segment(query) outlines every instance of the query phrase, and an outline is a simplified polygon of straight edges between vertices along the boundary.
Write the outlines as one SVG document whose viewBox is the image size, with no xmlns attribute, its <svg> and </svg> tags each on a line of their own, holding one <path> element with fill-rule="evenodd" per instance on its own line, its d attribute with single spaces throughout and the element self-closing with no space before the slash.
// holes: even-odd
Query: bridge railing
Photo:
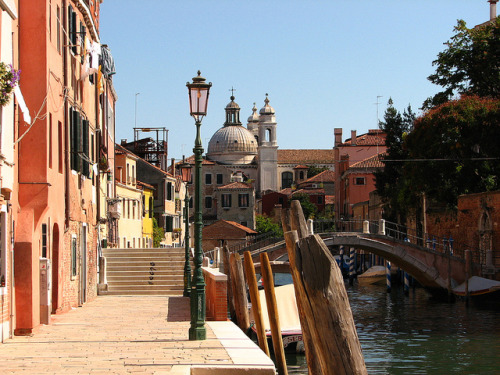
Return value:
<svg viewBox="0 0 500 375">
<path fill-rule="evenodd" d="M 339 221 L 336 225 L 339 231 L 358 232 L 366 230 L 365 226 L 368 222 L 369 233 L 376 234 L 382 234 L 395 240 L 401 242 L 409 242 L 427 249 L 430 251 L 447 254 L 460 259 L 465 259 L 465 250 L 471 250 L 473 254 L 473 262 L 481 265 L 485 258 L 485 252 L 475 246 L 454 240 L 451 236 L 449 237 L 438 236 L 428 233 L 422 234 L 422 231 L 418 231 L 414 228 L 411 228 L 400 224 L 387 221 L 371 221 L 352 220 L 348 221 Z"/>
<path fill-rule="evenodd" d="M 283 237 L 277 236 L 272 232 L 268 232 L 254 237 L 254 238 L 229 246 L 228 245 L 229 252 L 237 252 L 241 253 L 244 251 L 253 251 L 261 248 L 266 247 L 283 240 Z"/>
</svg>

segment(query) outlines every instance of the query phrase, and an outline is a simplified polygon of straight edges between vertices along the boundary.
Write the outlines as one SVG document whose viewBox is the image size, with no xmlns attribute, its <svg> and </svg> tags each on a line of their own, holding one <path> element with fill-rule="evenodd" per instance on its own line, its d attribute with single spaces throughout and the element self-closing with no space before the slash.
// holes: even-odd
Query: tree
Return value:
<svg viewBox="0 0 500 375">
<path fill-rule="evenodd" d="M 385 209 L 385 214 L 388 219 L 392 221 L 404 220 L 405 212 L 404 201 L 402 192 L 406 192 L 405 183 L 402 178 L 403 168 L 403 161 L 407 159 L 408 152 L 403 147 L 404 139 L 408 133 L 412 130 L 415 119 L 415 115 L 409 105 L 402 115 L 394 108 L 392 99 L 390 97 L 384 116 L 384 121 L 380 122 L 379 126 L 386 134 L 386 138 L 385 143 L 387 147 L 387 151 L 381 158 L 384 163 L 384 169 L 375 173 L 375 182 L 378 195 L 387 203 Z"/>
<path fill-rule="evenodd" d="M 318 210 L 316 205 L 313 204 L 310 200 L 310 196 L 304 193 L 297 193 L 292 195 L 292 200 L 299 200 L 300 203 L 306 220 L 310 218 L 314 218 Z"/>
<path fill-rule="evenodd" d="M 163 228 L 159 227 L 156 219 L 154 217 L 153 220 L 153 245 L 155 248 L 160 247 L 161 241 L 162 241 L 164 237 L 164 233 Z"/>
<path fill-rule="evenodd" d="M 478 96 L 465 96 L 459 99 L 448 102 L 429 111 L 415 121 L 414 130 L 406 137 L 404 147 L 407 147 L 409 161 L 405 163 L 404 172 L 405 183 L 415 192 L 425 192 L 428 197 L 451 208 L 455 208 L 459 195 L 500 189 L 500 148 L 497 143 L 500 138 L 500 99 L 488 98 L 482 98 Z"/>
<path fill-rule="evenodd" d="M 277 223 L 266 215 L 256 215 L 256 231 L 260 234 L 262 234 L 272 232 L 275 237 L 281 237 L 283 236 L 283 232 L 280 224 Z"/>
<path fill-rule="evenodd" d="M 466 27 L 466 23 L 462 20 L 458 21 L 457 25 L 454 29 L 455 35 L 445 44 L 447 48 L 438 54 L 438 58 L 432 64 L 437 67 L 435 73 L 427 77 L 431 82 L 441 86 L 445 90 L 424 101 L 423 108 L 428 109 L 444 103 L 458 94 L 479 95 L 477 96 L 500 98 L 500 16 L 496 19 L 483 25 L 470 29 Z"/>
<path fill-rule="evenodd" d="M 308 168 L 307 173 L 307 177 L 310 178 L 317 175 L 322 172 L 329 169 L 328 167 L 318 167 L 314 165 L 309 165 Z"/>
</svg>

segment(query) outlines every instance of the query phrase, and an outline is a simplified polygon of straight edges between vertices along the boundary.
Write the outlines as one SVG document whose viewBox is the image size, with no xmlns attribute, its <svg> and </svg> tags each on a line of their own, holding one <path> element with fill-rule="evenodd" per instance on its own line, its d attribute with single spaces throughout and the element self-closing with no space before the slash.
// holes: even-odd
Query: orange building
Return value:
<svg viewBox="0 0 500 375">
<path fill-rule="evenodd" d="M 378 160 L 377 155 L 386 152 L 385 139 L 386 135 L 382 131 L 377 129 L 368 131 L 368 133 L 357 136 L 355 131 L 351 131 L 351 138 L 342 143 L 342 128 L 335 128 L 335 145 L 334 149 L 335 157 L 335 206 L 337 219 L 353 219 L 353 212 L 352 208 L 354 204 L 369 200 L 369 193 L 375 189 L 373 175 L 373 170 L 377 168 L 369 164 L 362 163 L 372 163 L 371 157 L 377 156 L 374 160 Z M 350 170 L 353 166 L 356 169 Z"/>
<path fill-rule="evenodd" d="M 13 0 L 2 0 L 0 4 L 0 60 L 2 64 L 2 79 L 0 85 L 2 85 L 0 115 L 1 130 L 0 135 L 0 263 L 0 343 L 12 336 L 15 320 L 13 272 L 13 254 L 12 238 L 13 224 L 17 219 L 17 192 L 15 180 L 16 158 L 14 147 L 14 139 L 15 96 L 21 96 L 19 91 L 4 93 L 5 85 L 5 73 L 10 74 L 11 68 L 18 69 L 17 58 L 17 47 L 18 30 L 17 26 L 18 18 L 18 2 Z M 18 84 L 15 89 L 19 90 Z"/>
<path fill-rule="evenodd" d="M 114 198 L 114 189 L 104 172 L 113 173 L 113 168 L 98 162 L 102 156 L 114 154 L 104 147 L 114 135 L 114 103 L 116 99 L 110 78 L 113 73 L 111 65 L 102 63 L 102 56 L 108 51 L 101 51 L 99 36 L 99 1 L 77 0 L 24 0 L 19 5 L 19 66 L 22 72 L 20 83 L 26 105 L 33 117 L 29 125 L 19 120 L 17 133 L 19 209 L 15 231 L 16 334 L 28 334 L 41 323 L 50 323 L 50 313 L 63 312 L 95 298 L 97 293 L 98 254 L 102 233 L 107 234 L 101 227 L 108 221 L 101 217 L 108 207 L 102 207 L 101 191 L 110 198 Z M 45 280 L 40 270 L 46 263 L 49 269 Z"/>
</svg>

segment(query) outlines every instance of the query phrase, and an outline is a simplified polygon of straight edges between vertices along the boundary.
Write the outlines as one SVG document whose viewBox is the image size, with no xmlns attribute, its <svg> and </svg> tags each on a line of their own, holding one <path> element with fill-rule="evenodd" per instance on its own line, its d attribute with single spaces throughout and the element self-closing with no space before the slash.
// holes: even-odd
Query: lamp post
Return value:
<svg viewBox="0 0 500 375">
<path fill-rule="evenodd" d="M 186 84 L 189 94 L 190 114 L 195 119 L 196 131 L 195 145 L 193 150 L 195 157 L 195 194 L 194 233 L 194 269 L 191 287 L 190 299 L 191 325 L 189 331 L 189 340 L 206 340 L 205 318 L 206 314 L 205 293 L 205 285 L 201 267 L 203 258 L 202 243 L 202 227 L 201 188 L 201 179 L 202 157 L 203 151 L 200 132 L 202 118 L 206 115 L 209 92 L 212 83 L 206 83 L 205 78 L 201 77 L 201 72 L 198 70 L 198 76 L 193 78 L 193 82 Z"/>
<path fill-rule="evenodd" d="M 184 277 L 184 288 L 183 297 L 190 297 L 191 287 L 191 280 L 190 253 L 189 238 L 190 240 L 189 231 L 189 201 L 188 184 L 191 180 L 191 171 L 192 167 L 190 163 L 186 163 L 183 155 L 183 162 L 180 166 L 181 171 L 182 181 L 186 183 L 185 204 L 184 210 L 185 224 L 185 254 Z"/>
</svg>

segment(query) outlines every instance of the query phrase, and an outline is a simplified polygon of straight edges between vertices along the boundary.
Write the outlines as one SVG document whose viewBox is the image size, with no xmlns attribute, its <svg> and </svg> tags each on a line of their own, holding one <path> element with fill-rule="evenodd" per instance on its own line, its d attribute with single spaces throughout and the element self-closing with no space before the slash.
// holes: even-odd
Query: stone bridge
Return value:
<svg viewBox="0 0 500 375">
<path fill-rule="evenodd" d="M 354 232 L 334 232 L 336 233 L 320 234 L 328 248 L 341 246 L 350 247 L 380 256 L 408 273 L 413 277 L 423 286 L 432 290 L 447 289 L 449 285 L 453 287 L 465 281 L 465 261 L 461 258 L 407 242 L 394 239 L 386 235 Z M 255 263 L 259 262 L 259 253 L 264 251 L 268 252 L 271 261 L 286 253 L 284 240 L 262 249 L 251 252 Z M 272 262 L 273 272 L 286 272 L 286 265 L 281 262 Z M 448 281 L 451 276 L 450 285 Z"/>
</svg>

